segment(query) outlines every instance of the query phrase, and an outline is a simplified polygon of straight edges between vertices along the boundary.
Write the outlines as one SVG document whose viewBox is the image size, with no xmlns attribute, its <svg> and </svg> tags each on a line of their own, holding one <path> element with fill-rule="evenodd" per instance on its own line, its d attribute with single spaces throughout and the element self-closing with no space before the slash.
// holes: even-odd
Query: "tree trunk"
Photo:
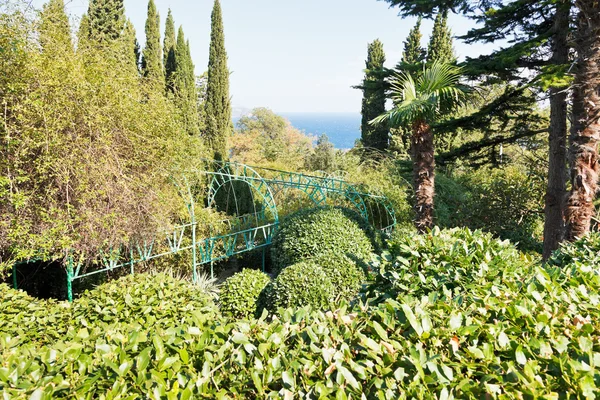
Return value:
<svg viewBox="0 0 600 400">
<path fill-rule="evenodd" d="M 433 133 L 429 124 L 422 120 L 418 120 L 412 125 L 413 133 L 411 139 L 411 155 L 413 163 L 413 183 L 415 194 L 415 206 L 414 206 L 416 217 L 415 224 L 418 231 L 422 233 L 433 227 L 434 189 L 435 168 L 434 149 Z"/>
<path fill-rule="evenodd" d="M 575 3 L 579 9 L 578 24 L 576 38 L 577 61 L 573 95 L 573 117 L 570 140 L 571 189 L 566 202 L 565 217 L 567 226 L 566 240 L 573 241 L 589 233 L 591 220 L 595 212 L 593 201 L 597 192 L 598 169 L 598 155 L 597 146 L 600 138 L 600 2 L 596 0 L 580 0 Z"/>
<path fill-rule="evenodd" d="M 564 236 L 564 200 L 566 193 L 567 170 L 566 165 L 567 110 L 567 91 L 563 88 L 550 88 L 550 106 L 551 110 L 549 136 L 549 160 L 548 181 L 545 202 L 545 211 L 543 259 L 548 259 L 553 251 L 557 249 Z M 554 24 L 552 65 L 566 65 L 569 60 L 569 49 L 568 40 L 571 0 L 563 0 L 557 7 Z"/>
</svg>

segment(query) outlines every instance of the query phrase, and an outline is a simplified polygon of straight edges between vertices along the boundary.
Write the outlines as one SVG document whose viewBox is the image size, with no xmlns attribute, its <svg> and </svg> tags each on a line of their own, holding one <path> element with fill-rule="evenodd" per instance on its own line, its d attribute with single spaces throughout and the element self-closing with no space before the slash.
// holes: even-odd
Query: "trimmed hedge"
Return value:
<svg viewBox="0 0 600 400">
<path fill-rule="evenodd" d="M 480 286 L 490 284 L 500 284 L 504 281 L 520 281 L 520 274 L 525 273 L 533 260 L 520 253 L 511 243 L 497 239 L 490 234 L 479 231 L 472 231 L 467 228 L 457 228 L 445 230 L 434 228 L 430 233 L 422 235 L 414 234 L 406 234 L 396 235 L 389 243 L 389 251 L 384 253 L 375 267 L 378 271 L 378 275 L 367 291 L 367 296 L 385 298 L 406 295 L 417 297 L 434 295 L 452 298 L 471 292 Z"/>
<path fill-rule="evenodd" d="M 349 302 L 353 300 L 359 292 L 366 278 L 363 268 L 367 267 L 367 263 L 358 263 L 346 256 L 338 256 L 340 257 L 328 258 L 324 257 L 320 259 L 310 260 L 305 263 L 310 264 L 320 267 L 322 269 L 334 288 L 334 297 L 336 301 L 343 300 Z"/>
<path fill-rule="evenodd" d="M 317 259 L 332 259 L 344 256 L 363 261 L 369 260 L 374 250 L 375 234 L 368 224 L 356 213 L 348 209 L 336 207 L 321 207 L 301 211 L 291 215 L 281 222 L 280 227 L 273 240 L 271 251 L 274 272 L 278 273 L 287 266 L 300 262 Z"/>
<path fill-rule="evenodd" d="M 329 278 L 322 268 L 311 262 L 302 262 L 290 266 L 284 269 L 266 289 L 266 307 L 275 313 L 279 308 L 293 308 L 309 306 L 319 309 L 328 308 L 335 295 L 335 289 Z"/>
<path fill-rule="evenodd" d="M 24 342 L 30 341 L 42 343 L 52 343 L 83 327 L 124 322 L 141 326 L 159 326 L 167 321 L 169 325 L 183 323 L 194 313 L 216 316 L 216 308 L 210 295 L 202 292 L 192 284 L 161 274 L 154 275 L 138 274 L 128 276 L 103 284 L 92 290 L 86 291 L 72 303 L 32 298 L 22 291 L 15 290 L 4 284 L 0 284 L 0 333 L 20 338 Z"/>
<path fill-rule="evenodd" d="M 236 318 L 247 318 L 255 315 L 257 308 L 257 302 L 261 293 L 270 282 L 271 280 L 269 276 L 261 271 L 250 269 L 245 269 L 230 277 L 225 281 L 221 287 L 220 298 L 219 296 L 220 309 L 224 314 Z"/>
</svg>

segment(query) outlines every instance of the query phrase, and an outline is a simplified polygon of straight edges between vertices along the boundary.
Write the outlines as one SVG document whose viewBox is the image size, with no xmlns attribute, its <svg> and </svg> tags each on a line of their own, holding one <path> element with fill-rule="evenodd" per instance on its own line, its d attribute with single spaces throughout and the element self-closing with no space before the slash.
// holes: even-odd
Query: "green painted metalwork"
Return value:
<svg viewBox="0 0 600 400">
<path fill-rule="evenodd" d="M 76 261 L 73 254 L 69 254 L 66 259 L 67 289 L 69 301 L 73 301 L 73 282 L 79 279 L 126 267 L 134 274 L 136 264 L 187 251 L 192 254 L 192 280 L 197 283 L 199 267 L 209 264 L 211 277 L 214 277 L 214 262 L 239 254 L 258 249 L 262 250 L 262 268 L 265 269 L 265 249 L 270 245 L 279 225 L 279 211 L 275 196 L 291 189 L 303 191 L 314 205 L 321 206 L 342 201 L 354 207 L 364 219 L 387 235 L 391 234 L 396 224 L 396 218 L 392 205 L 385 196 L 372 194 L 341 179 L 342 172 L 331 174 L 324 173 L 312 174 L 297 173 L 250 166 L 242 164 L 208 161 L 206 171 L 190 171 L 174 176 L 172 180 L 187 208 L 189 219 L 152 240 L 134 240 L 126 246 L 99 251 L 91 260 L 94 267 L 90 267 L 90 259 L 86 265 L 83 255 L 78 255 Z M 236 214 L 218 222 L 219 229 L 210 230 L 217 233 L 204 237 L 198 237 L 197 206 L 205 200 L 208 208 L 216 208 L 217 194 L 224 188 L 234 198 Z M 253 212 L 242 213 L 237 205 L 236 185 L 241 181 L 252 193 Z M 197 193 L 198 183 L 189 183 L 200 175 L 209 184 L 204 187 L 205 192 Z M 16 263 L 13 270 L 13 284 L 17 287 Z M 254 204 L 259 204 L 258 210 Z"/>
</svg>

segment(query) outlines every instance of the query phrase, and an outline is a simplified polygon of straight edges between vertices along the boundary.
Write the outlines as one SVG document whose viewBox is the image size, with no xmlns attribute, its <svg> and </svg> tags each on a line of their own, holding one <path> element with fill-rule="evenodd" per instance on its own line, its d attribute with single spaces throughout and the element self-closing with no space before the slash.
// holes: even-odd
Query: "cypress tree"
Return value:
<svg viewBox="0 0 600 400">
<path fill-rule="evenodd" d="M 185 126 L 186 131 L 191 135 L 199 134 L 197 103 L 197 97 L 194 73 L 194 67 L 191 61 L 191 57 L 188 45 L 185 39 L 182 27 L 180 27 L 178 31 L 175 53 L 176 68 L 173 77 L 173 89 L 176 103 L 178 107 Z"/>
<path fill-rule="evenodd" d="M 165 32 L 163 46 L 163 63 L 165 71 L 165 81 L 167 88 L 173 91 L 172 83 L 173 75 L 175 72 L 176 67 L 175 54 L 176 39 L 174 21 L 171 10 L 169 8 L 165 26 Z"/>
<path fill-rule="evenodd" d="M 146 41 L 142 58 L 142 74 L 145 79 L 153 85 L 158 86 L 158 85 L 163 86 L 164 79 L 160 39 L 160 18 L 155 5 L 154 0 L 149 0 L 148 7 L 147 18 L 145 27 Z"/>
<path fill-rule="evenodd" d="M 221 8 L 219 0 L 215 0 L 211 18 L 211 37 L 208 68 L 207 97 L 205 105 L 206 117 L 206 139 L 212 151 L 215 160 L 223 160 L 227 158 L 226 149 L 226 138 L 233 132 L 233 126 L 231 118 L 231 109 L 229 91 L 229 71 L 227 65 L 227 56 L 225 47 L 223 26 Z"/>
<path fill-rule="evenodd" d="M 404 48 L 402 56 L 402 63 L 413 65 L 419 64 L 423 62 L 426 57 L 426 53 L 425 49 L 421 45 L 422 35 L 420 29 L 422 19 L 418 18 L 417 22 L 414 27 L 410 30 L 409 34 L 404 44 Z"/>
<path fill-rule="evenodd" d="M 105 44 L 117 40 L 123 33 L 126 21 L 125 18 L 123 0 L 91 0 L 89 6 L 88 13 L 90 32 L 90 39 L 100 44 Z"/>
<path fill-rule="evenodd" d="M 124 24 L 123 32 L 121 36 L 117 41 L 119 50 L 117 54 L 117 57 L 122 60 L 123 65 L 133 74 L 138 75 L 139 71 L 140 47 L 136 36 L 136 32 L 132 22 L 128 18 Z"/>
<path fill-rule="evenodd" d="M 362 86 L 363 94 L 361 114 L 362 115 L 361 128 L 361 139 L 364 147 L 373 148 L 379 150 L 386 150 L 388 146 L 388 130 L 386 124 L 372 125 L 369 122 L 385 112 L 385 73 L 384 69 L 385 55 L 382 43 L 378 39 L 368 45 L 368 51 L 366 63 L 365 75 Z"/>
<path fill-rule="evenodd" d="M 453 63 L 456 61 L 456 57 L 454 56 L 452 35 L 447 23 L 448 21 L 448 14 L 447 9 L 438 13 L 435 19 L 434 25 L 427 52 L 427 62 L 430 63 L 437 61 L 448 63 Z"/>
<path fill-rule="evenodd" d="M 84 13 L 81 18 L 79 27 L 77 35 L 77 47 L 78 51 L 84 49 L 87 45 L 89 41 L 90 28 L 89 21 L 89 17 Z"/>
<path fill-rule="evenodd" d="M 64 0 L 51 0 L 44 5 L 41 15 L 40 36 L 40 42 L 43 49 L 58 54 L 65 52 L 72 52 L 73 48 L 69 21 L 64 9 Z"/>
</svg>

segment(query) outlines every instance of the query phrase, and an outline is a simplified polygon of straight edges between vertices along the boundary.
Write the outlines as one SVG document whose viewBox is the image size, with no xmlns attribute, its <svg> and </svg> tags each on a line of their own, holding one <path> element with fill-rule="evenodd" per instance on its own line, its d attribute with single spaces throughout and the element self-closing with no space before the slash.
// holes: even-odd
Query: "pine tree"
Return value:
<svg viewBox="0 0 600 400">
<path fill-rule="evenodd" d="M 385 151 L 389 145 L 387 124 L 373 125 L 369 123 L 372 120 L 385 112 L 385 105 L 386 101 L 385 90 L 385 73 L 384 69 L 385 55 L 383 48 L 383 44 L 378 39 L 368 45 L 368 51 L 366 63 L 365 76 L 362 85 L 363 96 L 361 113 L 362 117 L 361 128 L 361 139 L 364 147 Z"/>
<path fill-rule="evenodd" d="M 64 0 L 51 0 L 44 5 L 41 15 L 40 36 L 40 42 L 43 49 L 56 54 L 73 51 L 73 46 L 71 38 L 71 34 L 69 21 L 64 9 Z"/>
<path fill-rule="evenodd" d="M 123 0 L 91 0 L 87 15 L 88 15 L 90 31 L 90 39 L 99 44 L 106 44 L 117 40 L 123 33 L 126 21 L 125 17 Z"/>
<path fill-rule="evenodd" d="M 163 63 L 165 71 L 165 82 L 168 88 L 172 93 L 173 89 L 172 84 L 173 77 L 176 67 L 175 53 L 176 39 L 174 21 L 171 10 L 169 8 L 167 19 L 166 19 L 164 40 L 163 45 Z"/>
<path fill-rule="evenodd" d="M 145 79 L 153 85 L 157 87 L 163 87 L 164 77 L 162 59 L 162 51 L 160 41 L 160 18 L 155 5 L 154 0 L 149 0 L 148 7 L 147 18 L 145 28 L 146 40 L 145 47 L 143 51 L 142 62 L 142 74 Z"/>
<path fill-rule="evenodd" d="M 175 52 L 176 67 L 173 76 L 173 89 L 175 102 L 179 110 L 187 132 L 191 135 L 199 134 L 196 85 L 194 73 L 194 67 L 192 62 L 188 44 L 185 39 L 182 27 L 178 30 Z"/>
<path fill-rule="evenodd" d="M 448 63 L 454 63 L 456 60 L 453 49 L 452 43 L 453 41 L 451 32 L 447 24 L 448 18 L 448 14 L 447 9 L 438 13 L 435 20 L 432 33 L 429 44 L 427 54 L 427 62 L 430 63 L 437 61 Z"/>
<path fill-rule="evenodd" d="M 426 57 L 426 53 L 425 49 L 421 45 L 422 35 L 420 29 L 422 19 L 418 18 L 416 25 L 411 29 L 407 38 L 404 44 L 404 50 L 402 56 L 402 63 L 412 65 L 420 64 L 424 61 Z"/>
<path fill-rule="evenodd" d="M 81 18 L 79 27 L 77 35 L 77 47 L 78 51 L 82 50 L 86 47 L 89 42 L 90 27 L 89 22 L 89 18 L 87 14 L 83 14 Z"/>
<path fill-rule="evenodd" d="M 206 130 L 205 135 L 208 143 L 212 151 L 215 160 L 223 160 L 228 158 L 226 152 L 226 143 L 227 137 L 233 132 L 233 126 L 231 118 L 231 109 L 229 93 L 229 71 L 227 65 L 227 56 L 225 47 L 223 26 L 221 8 L 219 0 L 215 0 L 211 18 L 211 38 L 208 68 L 207 97 L 205 105 L 206 115 Z"/>
</svg>

